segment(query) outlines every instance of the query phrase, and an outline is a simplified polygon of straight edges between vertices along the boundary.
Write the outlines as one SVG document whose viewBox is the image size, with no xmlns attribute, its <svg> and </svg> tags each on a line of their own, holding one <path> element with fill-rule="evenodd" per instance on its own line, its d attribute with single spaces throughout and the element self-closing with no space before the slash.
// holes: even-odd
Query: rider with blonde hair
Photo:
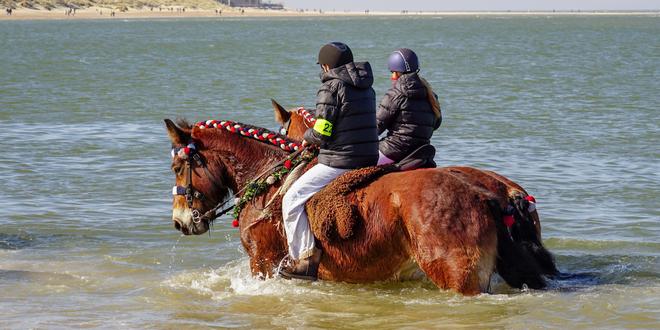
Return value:
<svg viewBox="0 0 660 330">
<path fill-rule="evenodd" d="M 387 135 L 379 142 L 379 158 L 378 165 L 387 164 L 400 161 L 422 146 L 430 144 L 430 139 L 433 133 L 440 125 L 442 121 L 441 110 L 436 95 L 428 82 L 419 76 L 419 61 L 416 54 L 411 50 L 404 47 L 392 52 L 388 59 L 388 67 L 391 72 L 392 87 L 386 93 L 379 106 L 377 114 L 378 135 L 387 130 Z M 430 155 L 431 160 L 434 155 Z"/>
</svg>

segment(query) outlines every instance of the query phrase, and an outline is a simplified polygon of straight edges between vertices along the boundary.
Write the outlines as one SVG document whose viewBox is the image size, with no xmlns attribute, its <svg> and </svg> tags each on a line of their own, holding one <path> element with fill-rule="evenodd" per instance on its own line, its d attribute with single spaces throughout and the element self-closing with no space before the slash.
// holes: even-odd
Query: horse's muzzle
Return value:
<svg viewBox="0 0 660 330">
<path fill-rule="evenodd" d="M 185 209 L 175 208 L 173 214 L 172 220 L 175 228 L 185 235 L 199 235 L 203 234 L 208 231 L 209 227 L 208 223 L 205 221 L 193 222 L 192 213 L 189 209 Z"/>
<path fill-rule="evenodd" d="M 183 226 L 179 220 L 173 219 L 175 229 L 179 230 L 180 231 L 185 235 L 190 235 L 190 232 L 187 226 Z"/>
</svg>

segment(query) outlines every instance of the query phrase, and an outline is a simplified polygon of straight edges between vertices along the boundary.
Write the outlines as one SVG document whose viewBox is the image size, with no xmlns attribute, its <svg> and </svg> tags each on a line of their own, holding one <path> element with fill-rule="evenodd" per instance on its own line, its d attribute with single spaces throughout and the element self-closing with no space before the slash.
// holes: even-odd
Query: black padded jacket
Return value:
<svg viewBox="0 0 660 330">
<path fill-rule="evenodd" d="M 401 75 L 392 87 L 387 91 L 378 108 L 377 117 L 378 135 L 387 130 L 387 134 L 379 143 L 380 152 L 394 161 L 399 161 L 424 144 L 429 144 L 433 132 L 440 126 L 442 118 L 435 115 L 427 97 L 427 90 L 416 72 Z M 433 96 L 437 99 L 437 95 Z"/>
<path fill-rule="evenodd" d="M 376 165 L 378 158 L 378 133 L 376 123 L 376 108 L 375 93 L 372 87 L 373 81 L 372 69 L 368 62 L 352 62 L 321 74 L 322 85 L 317 94 L 317 100 L 315 113 L 317 120 L 315 126 L 307 130 L 304 135 L 305 140 L 320 147 L 318 163 L 337 168 L 352 169 Z"/>
</svg>

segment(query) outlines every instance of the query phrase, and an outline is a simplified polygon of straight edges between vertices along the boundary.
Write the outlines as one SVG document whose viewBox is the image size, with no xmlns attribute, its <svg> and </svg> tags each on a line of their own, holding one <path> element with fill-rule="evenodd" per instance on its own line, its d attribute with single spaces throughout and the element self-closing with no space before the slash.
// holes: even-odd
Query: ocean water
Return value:
<svg viewBox="0 0 660 330">
<path fill-rule="evenodd" d="M 660 320 L 660 18 L 651 16 L 485 16 L 441 17 L 244 18 L 75 21 L 0 21 L 0 172 L 2 179 L 0 218 L 0 328 L 314 328 L 657 328 Z M 220 219 L 209 234 L 183 238 L 172 226 L 170 189 L 174 178 L 169 168 L 169 143 L 163 118 L 230 119 L 276 129 L 268 99 L 274 98 L 287 107 L 312 106 L 319 83 L 316 55 L 320 45 L 337 39 L 350 44 L 357 60 L 369 60 L 374 68 L 376 92 L 380 98 L 388 87 L 387 54 L 397 47 L 410 47 L 420 55 L 422 72 L 440 96 L 445 121 L 434 137 L 439 165 L 468 165 L 494 170 L 520 183 L 537 198 L 546 246 L 555 254 L 560 271 L 574 275 L 552 282 L 548 291 L 513 290 L 500 283 L 493 294 L 465 297 L 437 289 L 427 281 L 394 282 L 357 285 L 324 282 L 306 283 L 276 279 L 261 281 L 251 277 L 246 256 L 228 217 Z"/>
</svg>

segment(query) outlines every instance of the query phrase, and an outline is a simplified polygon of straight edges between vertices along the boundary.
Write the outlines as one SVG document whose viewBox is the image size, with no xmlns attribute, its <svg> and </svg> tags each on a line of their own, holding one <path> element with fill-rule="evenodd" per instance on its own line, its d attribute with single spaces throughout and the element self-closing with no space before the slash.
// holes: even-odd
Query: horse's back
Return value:
<svg viewBox="0 0 660 330">
<path fill-rule="evenodd" d="M 438 168 L 438 170 L 448 171 L 457 175 L 461 175 L 466 180 L 473 184 L 488 190 L 499 196 L 509 196 L 515 192 L 525 192 L 524 188 L 515 182 L 504 176 L 496 172 L 488 170 L 484 170 L 467 166 L 450 166 L 446 167 Z"/>
<path fill-rule="evenodd" d="M 447 169 L 437 168 L 431 168 L 404 172 L 391 173 L 382 177 L 364 189 L 365 196 L 374 196 L 363 199 L 368 200 L 375 200 L 388 206 L 389 213 L 395 213 L 400 220 L 404 217 L 411 219 L 419 219 L 423 223 L 450 227 L 455 223 L 462 223 L 462 227 L 478 226 L 482 227 L 492 225 L 477 222 L 475 218 L 471 217 L 476 211 L 484 214 L 488 219 L 480 218 L 479 221 L 486 221 L 490 219 L 490 212 L 487 201 L 495 198 L 492 192 L 475 186 L 461 175 L 456 175 Z M 482 229 L 474 228 L 478 233 Z"/>
</svg>

